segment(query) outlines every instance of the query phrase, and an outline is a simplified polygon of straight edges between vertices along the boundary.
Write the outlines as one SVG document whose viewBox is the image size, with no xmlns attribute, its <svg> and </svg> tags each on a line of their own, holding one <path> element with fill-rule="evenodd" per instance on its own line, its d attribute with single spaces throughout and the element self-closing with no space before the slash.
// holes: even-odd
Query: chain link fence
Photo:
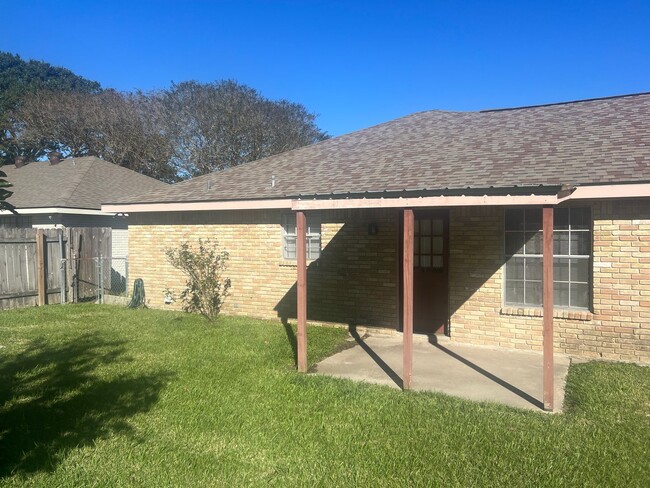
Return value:
<svg viewBox="0 0 650 488">
<path fill-rule="evenodd" d="M 62 303 L 94 302 L 103 303 L 113 297 L 128 297 L 128 258 L 92 257 L 94 258 L 73 258 L 61 259 L 61 265 L 60 269 L 62 282 L 67 283 L 62 296 Z"/>
</svg>

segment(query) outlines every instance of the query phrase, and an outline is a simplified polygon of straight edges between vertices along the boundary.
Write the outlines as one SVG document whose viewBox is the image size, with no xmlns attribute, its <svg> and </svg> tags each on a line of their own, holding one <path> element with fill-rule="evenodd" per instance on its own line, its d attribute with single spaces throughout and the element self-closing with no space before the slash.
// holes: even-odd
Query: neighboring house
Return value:
<svg viewBox="0 0 650 488">
<path fill-rule="evenodd" d="M 164 307 L 165 288 L 181 289 L 185 278 L 168 264 L 163 250 L 200 238 L 215 238 L 230 254 L 231 293 L 225 303 L 224 313 L 262 317 L 299 318 L 299 327 L 304 321 L 304 299 L 309 320 L 384 327 L 415 332 L 443 334 L 462 342 L 531 350 L 542 350 L 544 333 L 554 332 L 554 351 L 578 356 L 650 362 L 650 93 L 512 109 L 477 112 L 421 112 L 353 133 L 130 198 L 104 199 L 103 211 L 128 213 L 131 276 L 143 278 L 151 306 Z M 303 255 L 308 260 L 306 294 L 303 287 Z M 553 264 L 554 280 L 542 280 Z M 306 226 L 295 227 L 306 216 Z M 306 240 L 305 252 L 297 243 Z"/>
<path fill-rule="evenodd" d="M 7 175 L 7 179 L 13 186 L 13 194 L 8 200 L 16 209 L 17 215 L 7 211 L 0 211 L 0 226 L 28 228 L 106 227 L 112 228 L 111 251 L 114 258 L 122 258 L 128 256 L 128 227 L 126 217 L 101 211 L 101 202 L 116 199 L 125 198 L 131 195 L 168 187 L 168 184 L 94 157 L 88 157 L 61 159 L 54 157 L 50 161 L 25 163 L 19 160 L 13 165 L 5 165 L 1 168 Z"/>
</svg>

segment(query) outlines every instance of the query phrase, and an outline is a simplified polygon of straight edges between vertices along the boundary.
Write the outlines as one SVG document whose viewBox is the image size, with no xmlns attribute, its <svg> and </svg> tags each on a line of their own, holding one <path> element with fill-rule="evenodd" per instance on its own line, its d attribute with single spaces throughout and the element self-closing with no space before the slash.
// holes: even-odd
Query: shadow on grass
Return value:
<svg viewBox="0 0 650 488">
<path fill-rule="evenodd" d="M 148 411 L 157 401 L 161 391 L 172 375 L 164 371 L 140 375 L 128 374 L 100 378 L 98 368 L 117 362 L 129 363 L 124 340 L 108 340 L 94 334 L 87 334 L 64 344 L 51 345 L 45 340 L 35 341 L 22 353 L 7 359 L 0 357 L 0 479 L 14 474 L 53 470 L 70 450 L 92 444 L 96 441 L 114 434 L 132 434 L 128 419 L 133 415 Z"/>
<path fill-rule="evenodd" d="M 288 341 L 292 349 L 294 362 L 294 366 L 297 367 L 297 338 L 295 333 L 292 327 L 287 318 L 282 318 L 282 324 L 284 328 Z"/>
</svg>

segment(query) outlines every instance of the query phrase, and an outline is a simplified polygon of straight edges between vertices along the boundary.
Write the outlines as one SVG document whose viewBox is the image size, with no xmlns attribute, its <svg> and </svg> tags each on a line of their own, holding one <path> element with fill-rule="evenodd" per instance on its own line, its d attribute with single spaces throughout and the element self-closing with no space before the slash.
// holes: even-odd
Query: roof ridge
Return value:
<svg viewBox="0 0 650 488">
<path fill-rule="evenodd" d="M 72 189 L 67 193 L 63 199 L 64 203 L 68 203 L 75 192 L 80 186 L 84 179 L 92 164 L 97 157 L 93 157 L 92 163 L 88 165 L 83 171 L 80 171 L 80 176 L 78 181 L 76 185 L 74 185 Z M 77 166 L 76 165 L 75 159 L 81 159 L 72 157 L 66 159 L 71 159 L 73 166 Z"/>
<path fill-rule="evenodd" d="M 646 92 L 641 92 L 618 95 L 607 96 L 565 101 L 561 102 L 556 102 L 541 104 L 519 106 L 517 107 L 500 108 L 480 110 L 473 113 L 485 113 L 494 112 L 511 111 L 535 108 L 539 108 L 552 106 L 576 104 L 581 103 L 605 100 L 617 99 L 637 96 L 650 95 L 650 91 Z"/>
<path fill-rule="evenodd" d="M 91 158 L 93 161 L 93 163 L 99 162 L 103 165 L 119 172 L 129 172 L 131 176 L 140 177 L 146 178 L 160 183 L 164 185 L 170 186 L 170 184 L 158 179 L 148 175 L 139 172 L 135 170 L 119 164 L 111 162 L 99 157 L 95 156 L 85 156 L 85 158 Z"/>
</svg>

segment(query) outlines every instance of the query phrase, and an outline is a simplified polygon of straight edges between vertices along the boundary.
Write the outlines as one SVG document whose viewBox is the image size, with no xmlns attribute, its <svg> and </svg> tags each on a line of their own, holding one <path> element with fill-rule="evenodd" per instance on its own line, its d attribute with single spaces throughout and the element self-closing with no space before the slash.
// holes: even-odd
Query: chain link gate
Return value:
<svg viewBox="0 0 650 488">
<path fill-rule="evenodd" d="M 66 284 L 62 297 L 62 303 L 72 303 L 87 302 L 104 303 L 104 296 L 128 297 L 128 257 L 116 258 L 99 256 L 88 258 L 69 258 L 61 259 L 60 271 L 61 275 L 61 282 Z"/>
</svg>

